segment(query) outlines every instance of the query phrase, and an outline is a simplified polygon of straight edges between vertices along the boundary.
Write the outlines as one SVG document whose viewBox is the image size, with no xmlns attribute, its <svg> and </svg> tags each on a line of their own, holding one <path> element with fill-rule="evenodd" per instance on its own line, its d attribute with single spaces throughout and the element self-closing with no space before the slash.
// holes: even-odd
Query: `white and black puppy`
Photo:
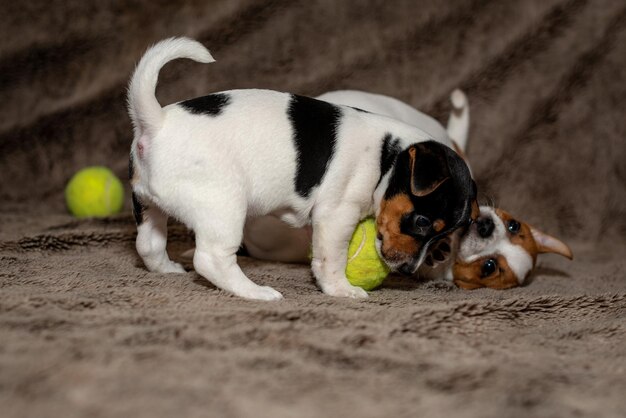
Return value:
<svg viewBox="0 0 626 418">
<path fill-rule="evenodd" d="M 464 157 L 469 129 L 469 107 L 465 94 L 457 89 L 450 96 L 452 108 L 446 128 L 430 116 L 393 97 L 356 90 L 342 90 L 327 92 L 315 98 L 339 105 L 355 107 L 369 112 L 392 117 L 408 124 L 418 127 L 438 142 L 451 144 L 458 154 Z M 310 225 L 300 228 L 294 228 L 283 222 L 277 214 L 249 218 L 245 225 L 243 242 L 246 250 L 252 257 L 264 260 L 297 263 L 306 263 L 310 261 L 312 231 Z M 438 276 L 443 268 L 440 261 L 427 256 L 426 261 L 433 268 L 436 264 L 438 268 L 431 276 Z M 194 252 L 188 252 L 183 255 L 188 258 Z M 422 270 L 431 272 L 432 268 Z"/>
<path fill-rule="evenodd" d="M 394 269 L 411 274 L 421 265 L 430 244 L 445 237 L 477 216 L 476 186 L 464 161 L 445 143 L 434 141 L 427 132 L 397 120 L 348 107 L 296 95 L 266 90 L 231 90 L 161 107 L 154 94 L 161 66 L 174 59 L 186 58 L 205 63 L 214 61 L 207 49 L 198 42 L 185 38 L 171 38 L 163 41 L 150 48 L 141 59 L 130 82 L 128 97 L 129 112 L 134 126 L 134 138 L 130 153 L 134 211 L 138 225 L 136 247 L 148 270 L 162 272 L 183 272 L 182 267 L 171 261 L 166 251 L 167 217 L 174 216 L 195 231 L 196 247 L 193 262 L 195 270 L 219 288 L 249 299 L 274 300 L 283 297 L 277 290 L 253 283 L 237 266 L 236 253 L 241 243 L 246 218 L 279 212 L 280 219 L 296 227 L 312 223 L 313 272 L 320 287 L 326 294 L 343 297 L 367 297 L 365 290 L 350 285 L 345 276 L 347 244 L 358 221 L 368 215 L 376 214 L 378 230 L 377 245 L 384 260 Z"/>
<path fill-rule="evenodd" d="M 442 278 L 453 280 L 460 288 L 473 289 L 484 287 L 504 289 L 521 285 L 532 271 L 539 254 L 554 253 L 572 259 L 572 252 L 565 243 L 514 217 L 504 210 L 481 205 L 479 218 L 461 235 L 456 233 L 430 247 L 428 255 L 417 273 L 421 276 L 433 279 Z M 458 89 L 451 94 L 452 109 L 445 129 L 435 119 L 392 97 L 360 91 L 342 90 L 325 93 L 317 98 L 333 103 L 357 107 L 399 119 L 427 131 L 434 139 L 450 138 L 457 152 L 464 158 L 468 140 L 469 122 L 469 106 L 466 96 Z M 306 262 L 310 246 L 310 228 L 291 228 L 271 215 L 248 220 L 245 228 L 244 241 L 247 251 L 254 257 L 269 260 L 293 262 Z"/>
</svg>

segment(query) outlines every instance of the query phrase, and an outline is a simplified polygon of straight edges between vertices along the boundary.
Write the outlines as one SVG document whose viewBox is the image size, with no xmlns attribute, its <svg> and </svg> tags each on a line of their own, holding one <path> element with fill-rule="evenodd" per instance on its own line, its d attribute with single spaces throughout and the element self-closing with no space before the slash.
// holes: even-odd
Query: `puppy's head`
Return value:
<svg viewBox="0 0 626 418">
<path fill-rule="evenodd" d="M 453 268 L 453 279 L 456 285 L 465 289 L 474 289 L 482 287 L 487 287 L 497 289 L 504 289 L 521 285 L 532 270 L 536 262 L 537 255 L 543 253 L 557 253 L 572 260 L 572 253 L 569 247 L 561 241 L 542 232 L 516 219 L 503 210 L 480 206 L 480 217 L 468 229 L 465 235 L 461 238 L 455 262 Z"/>
<path fill-rule="evenodd" d="M 478 216 L 479 210 L 476 200 L 476 186 L 463 159 L 448 147 L 435 141 L 428 141 L 414 144 L 399 154 L 394 167 L 377 215 L 377 233 L 376 246 L 379 253 L 391 269 L 406 274 L 413 274 L 423 261 L 429 245 L 446 236 L 458 228 L 466 226 Z"/>
</svg>

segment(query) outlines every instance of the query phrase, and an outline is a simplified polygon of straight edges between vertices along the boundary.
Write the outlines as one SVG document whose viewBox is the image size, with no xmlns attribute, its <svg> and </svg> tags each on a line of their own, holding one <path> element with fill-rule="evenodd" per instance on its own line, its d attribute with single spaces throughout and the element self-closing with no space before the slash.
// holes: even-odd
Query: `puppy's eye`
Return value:
<svg viewBox="0 0 626 418">
<path fill-rule="evenodd" d="M 495 260 L 493 259 L 487 259 L 482 266 L 481 277 L 484 278 L 489 276 L 495 272 L 497 268 L 497 264 Z"/>
<path fill-rule="evenodd" d="M 425 236 L 431 231 L 432 225 L 430 219 L 425 216 L 413 212 L 402 217 L 401 224 L 401 231 L 406 234 L 420 237 Z"/>
<path fill-rule="evenodd" d="M 430 219 L 422 215 L 414 214 L 412 218 L 412 232 L 418 235 L 423 236 L 427 235 L 431 228 L 432 223 L 431 223 Z"/>
<path fill-rule="evenodd" d="M 514 220 L 509 220 L 508 223 L 507 228 L 509 232 L 513 234 L 517 234 L 519 232 L 520 228 L 520 224 L 518 221 Z"/>
<path fill-rule="evenodd" d="M 414 218 L 414 224 L 416 228 L 425 228 L 430 226 L 431 225 L 431 221 L 426 217 L 422 215 L 415 215 Z"/>
</svg>

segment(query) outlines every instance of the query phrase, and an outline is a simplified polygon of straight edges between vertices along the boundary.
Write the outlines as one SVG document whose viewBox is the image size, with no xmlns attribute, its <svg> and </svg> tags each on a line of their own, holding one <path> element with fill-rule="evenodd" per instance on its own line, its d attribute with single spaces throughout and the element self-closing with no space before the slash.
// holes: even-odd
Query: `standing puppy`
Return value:
<svg viewBox="0 0 626 418">
<path fill-rule="evenodd" d="M 247 218 L 275 213 L 292 226 L 299 227 L 311 222 L 313 249 L 312 269 L 320 287 L 326 294 L 343 297 L 367 297 L 365 290 L 350 285 L 344 274 L 348 242 L 358 221 L 367 215 L 376 214 L 378 229 L 377 246 L 383 259 L 392 268 L 409 274 L 415 272 L 423 261 L 429 245 L 471 221 L 478 213 L 475 184 L 464 161 L 445 144 L 434 140 L 423 130 L 390 118 L 301 96 L 266 90 L 232 90 L 173 104 L 162 108 L 154 96 L 160 68 L 172 59 L 187 58 L 203 63 L 214 62 L 210 54 L 200 43 L 184 38 L 172 38 L 161 42 L 149 49 L 140 61 L 130 83 L 128 98 L 129 111 L 134 127 L 134 140 L 130 151 L 134 210 L 138 225 L 137 250 L 149 270 L 161 272 L 184 272 L 181 266 L 171 261 L 166 253 L 167 217 L 174 216 L 196 232 L 196 248 L 193 261 L 195 270 L 219 288 L 249 299 L 276 300 L 283 296 L 272 288 L 257 285 L 247 278 L 237 264 L 236 256 Z"/>
<path fill-rule="evenodd" d="M 411 125 L 418 127 L 425 132 L 432 138 L 442 143 L 451 144 L 460 156 L 464 156 L 467 142 L 469 127 L 469 108 L 465 94 L 459 90 L 455 90 L 451 96 L 452 109 L 446 129 L 433 118 L 401 101 L 388 96 L 356 90 L 339 90 L 325 93 L 315 98 L 335 104 L 354 107 L 374 113 L 391 117 Z M 311 236 L 311 229 L 309 225 L 302 228 L 294 228 L 281 221 L 278 216 L 268 215 L 248 219 L 244 231 L 244 245 L 249 254 L 256 258 L 265 260 L 298 263 L 308 263 L 310 258 Z M 437 263 L 437 270 L 429 275 L 434 277 L 439 276 L 443 267 L 431 257 L 427 257 L 426 262 L 433 268 Z M 425 265 L 423 270 L 431 273 L 431 269 L 427 269 Z"/>
</svg>

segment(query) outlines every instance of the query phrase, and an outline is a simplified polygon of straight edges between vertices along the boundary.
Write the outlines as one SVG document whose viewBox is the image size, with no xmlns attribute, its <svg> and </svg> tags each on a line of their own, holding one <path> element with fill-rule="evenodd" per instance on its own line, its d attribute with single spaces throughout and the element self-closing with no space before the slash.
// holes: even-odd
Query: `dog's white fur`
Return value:
<svg viewBox="0 0 626 418">
<path fill-rule="evenodd" d="M 347 245 L 358 220 L 377 211 L 388 183 L 390 172 L 377 184 L 380 171 L 372 168 L 379 166 L 382 139 L 389 131 L 402 140 L 400 146 L 405 150 L 410 144 L 431 139 L 428 133 L 414 126 L 383 116 L 343 107 L 334 153 L 320 185 L 306 199 L 295 192 L 296 155 L 292 127 L 287 117 L 289 94 L 263 90 L 235 90 L 228 92 L 232 102 L 216 117 L 192 114 L 176 104 L 161 108 L 154 95 L 160 68 L 171 59 L 184 58 L 206 63 L 214 61 L 207 49 L 196 41 L 184 38 L 172 38 L 156 44 L 141 59 L 129 85 L 128 107 L 135 128 L 131 156 L 134 163 L 133 191 L 146 208 L 138 232 L 136 248 L 149 270 L 160 272 L 185 272 L 181 266 L 171 261 L 166 251 L 167 217 L 173 215 L 195 231 L 196 249 L 193 260 L 195 270 L 219 288 L 245 298 L 267 300 L 281 299 L 282 295 L 274 289 L 253 283 L 237 265 L 236 254 L 241 242 L 245 222 L 249 217 L 279 212 L 279 219 L 297 227 L 313 222 L 313 254 L 312 269 L 321 289 L 328 295 L 359 298 L 368 296 L 363 289 L 350 285 L 345 276 Z M 440 138 L 445 145 L 452 146 L 448 138 Z"/>
</svg>

